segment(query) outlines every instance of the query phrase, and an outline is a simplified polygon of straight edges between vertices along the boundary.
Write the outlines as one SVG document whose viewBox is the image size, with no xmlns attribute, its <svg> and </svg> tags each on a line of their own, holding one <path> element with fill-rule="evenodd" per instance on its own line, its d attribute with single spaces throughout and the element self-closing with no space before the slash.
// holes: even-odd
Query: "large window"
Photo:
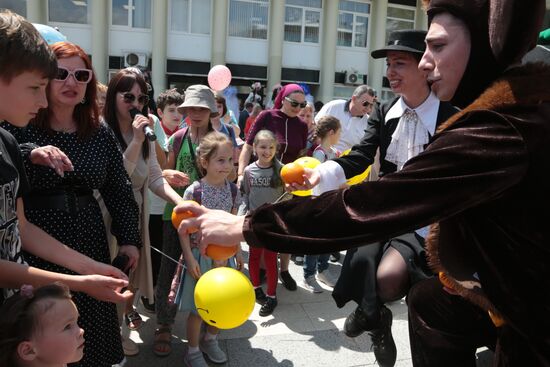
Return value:
<svg viewBox="0 0 550 367">
<path fill-rule="evenodd" d="M 410 7 L 395 5 L 388 5 L 387 11 L 386 34 L 386 42 L 388 39 L 389 33 L 396 30 L 407 29 L 414 29 L 415 13 L 415 9 Z"/>
<path fill-rule="evenodd" d="M 151 28 L 151 0 L 112 0 L 112 25 L 117 25 L 138 28 Z"/>
<path fill-rule="evenodd" d="M 171 30 L 188 33 L 203 34 L 210 34 L 211 30 L 211 0 L 171 0 Z"/>
<path fill-rule="evenodd" d="M 291 42 L 298 42 L 319 43 L 319 34 L 321 14 L 321 0 L 286 0 L 285 15 L 285 19 L 284 40 Z"/>
<path fill-rule="evenodd" d="M 267 39 L 268 22 L 269 4 L 269 0 L 230 0 L 229 19 L 229 36 L 263 39 Z"/>
<path fill-rule="evenodd" d="M 25 17 L 27 16 L 26 5 L 26 0 L 0 0 L 0 9 L 8 9 L 20 15 Z"/>
<path fill-rule="evenodd" d="M 340 0 L 339 5 L 338 32 L 337 45 L 339 46 L 367 48 L 369 18 L 370 10 L 370 3 L 346 0 Z"/>
<path fill-rule="evenodd" d="M 88 0 L 48 0 L 48 6 L 49 22 L 57 22 L 74 23 L 85 24 L 89 23 L 88 12 Z"/>
</svg>

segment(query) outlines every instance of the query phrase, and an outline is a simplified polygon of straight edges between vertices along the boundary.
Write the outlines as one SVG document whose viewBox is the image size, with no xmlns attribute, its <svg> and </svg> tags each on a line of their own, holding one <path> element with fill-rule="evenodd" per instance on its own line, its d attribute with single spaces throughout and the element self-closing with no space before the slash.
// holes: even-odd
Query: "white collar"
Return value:
<svg viewBox="0 0 550 367">
<path fill-rule="evenodd" d="M 407 109 L 414 110 L 418 116 L 421 123 L 425 126 L 429 133 L 433 136 L 435 132 L 440 101 L 431 91 L 428 97 L 419 107 L 413 109 L 408 106 L 407 105 L 402 97 L 390 108 L 385 117 L 386 124 L 391 119 L 401 117 Z"/>
</svg>

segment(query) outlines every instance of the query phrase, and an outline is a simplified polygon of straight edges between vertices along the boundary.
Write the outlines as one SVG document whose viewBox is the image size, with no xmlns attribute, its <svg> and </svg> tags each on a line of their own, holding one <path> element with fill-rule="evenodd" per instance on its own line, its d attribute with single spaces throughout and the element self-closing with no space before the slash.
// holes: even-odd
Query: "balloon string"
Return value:
<svg viewBox="0 0 550 367">
<path fill-rule="evenodd" d="M 272 204 L 275 204 L 281 201 L 285 196 L 290 195 L 291 195 L 291 194 L 285 191 L 280 197 L 275 200 Z"/>
<path fill-rule="evenodd" d="M 185 269 L 187 267 L 181 262 L 177 260 L 176 260 L 162 251 L 151 245 L 150 247 L 154 250 L 161 254 L 163 256 L 170 260 L 178 265 L 182 265 Z"/>
</svg>

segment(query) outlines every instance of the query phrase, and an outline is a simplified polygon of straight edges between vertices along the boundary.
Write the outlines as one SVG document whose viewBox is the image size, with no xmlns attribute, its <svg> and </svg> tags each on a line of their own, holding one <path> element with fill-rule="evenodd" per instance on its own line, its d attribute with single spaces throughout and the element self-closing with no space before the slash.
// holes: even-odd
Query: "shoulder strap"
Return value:
<svg viewBox="0 0 550 367">
<path fill-rule="evenodd" d="M 197 202 L 199 204 L 201 204 L 202 200 L 202 181 L 198 179 L 197 183 L 194 188 L 193 193 L 193 200 Z"/>
<path fill-rule="evenodd" d="M 183 142 L 183 141 L 186 136 L 188 131 L 188 127 L 186 126 L 179 130 L 173 135 L 174 139 L 173 144 L 173 150 L 175 154 L 176 160 L 178 156 Z"/>
</svg>

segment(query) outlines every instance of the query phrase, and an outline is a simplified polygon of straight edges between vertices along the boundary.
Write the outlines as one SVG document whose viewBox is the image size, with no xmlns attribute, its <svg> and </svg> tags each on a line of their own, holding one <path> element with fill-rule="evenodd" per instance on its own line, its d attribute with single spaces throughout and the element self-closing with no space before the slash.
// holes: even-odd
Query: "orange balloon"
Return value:
<svg viewBox="0 0 550 367">
<path fill-rule="evenodd" d="M 282 179 L 285 183 L 290 184 L 295 183 L 300 185 L 304 184 L 304 180 L 303 176 L 305 171 L 303 166 L 297 163 L 293 162 L 284 165 L 281 170 L 280 174 Z"/>
<path fill-rule="evenodd" d="M 214 260 L 225 260 L 235 255 L 238 249 L 238 245 L 230 246 L 225 246 L 210 244 L 206 248 L 206 255 Z"/>
<path fill-rule="evenodd" d="M 193 213 L 190 211 L 184 211 L 177 213 L 176 214 L 175 207 L 172 213 L 171 218 L 172 223 L 177 230 L 182 220 L 194 217 Z M 187 232 L 188 234 L 194 233 L 198 231 L 198 228 L 189 228 Z M 191 200 L 187 200 L 182 203 L 190 203 L 197 206 L 201 206 L 195 201 Z"/>
</svg>

